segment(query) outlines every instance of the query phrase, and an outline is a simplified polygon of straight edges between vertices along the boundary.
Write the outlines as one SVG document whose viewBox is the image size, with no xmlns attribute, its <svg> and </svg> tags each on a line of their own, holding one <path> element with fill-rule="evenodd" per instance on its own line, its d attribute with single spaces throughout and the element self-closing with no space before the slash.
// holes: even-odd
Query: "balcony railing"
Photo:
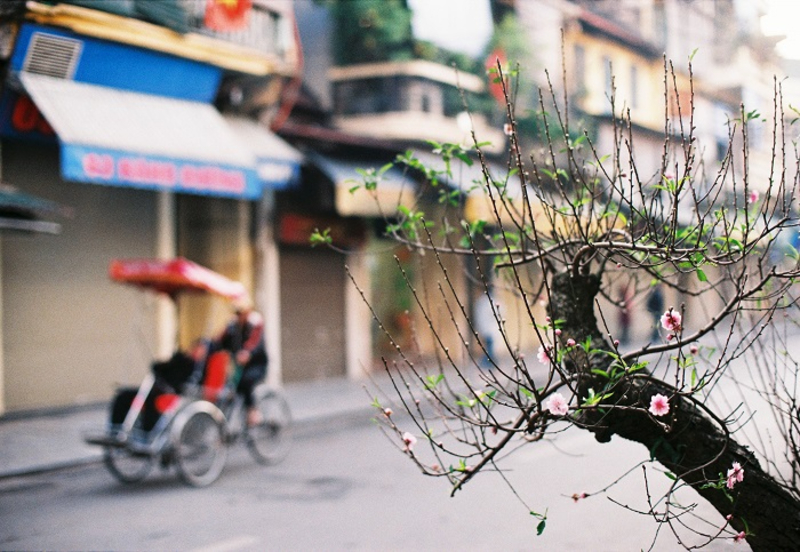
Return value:
<svg viewBox="0 0 800 552">
<path fill-rule="evenodd" d="M 183 34 L 195 33 L 254 50 L 259 53 L 284 57 L 291 48 L 293 39 L 291 21 L 283 14 L 269 8 L 259 2 L 254 2 L 248 13 L 246 24 L 241 30 L 222 32 L 209 29 L 204 23 L 209 0 L 115 0 L 111 1 L 85 0 L 61 0 L 61 4 L 69 4 L 144 21 L 168 28 Z"/>
<path fill-rule="evenodd" d="M 240 30 L 225 32 L 211 30 L 204 25 L 204 21 L 208 0 L 179 0 L 187 16 L 189 28 L 193 32 L 256 50 L 262 53 L 274 54 L 283 57 L 289 49 L 293 39 L 290 23 L 282 14 L 255 3 L 250 10 L 246 27 Z"/>
</svg>

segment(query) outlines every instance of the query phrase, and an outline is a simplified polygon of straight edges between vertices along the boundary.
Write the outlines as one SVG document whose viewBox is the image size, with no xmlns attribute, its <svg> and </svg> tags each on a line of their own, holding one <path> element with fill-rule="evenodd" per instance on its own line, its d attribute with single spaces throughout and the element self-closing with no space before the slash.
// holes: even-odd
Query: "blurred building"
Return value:
<svg viewBox="0 0 800 552">
<path fill-rule="evenodd" d="M 465 201 L 474 179 L 482 179 L 480 167 L 454 163 L 455 175 L 434 188 L 421 171 L 395 160 L 407 154 L 442 168 L 441 159 L 432 153 L 435 144 L 461 144 L 471 149 L 473 129 L 490 156 L 503 153 L 507 139 L 502 130 L 502 112 L 489 94 L 482 55 L 475 58 L 440 48 L 437 44 L 422 40 L 412 21 L 412 2 L 396 1 L 379 3 L 365 2 L 296 3 L 296 15 L 304 52 L 304 95 L 279 134 L 305 154 L 307 161 L 299 189 L 280 194 L 281 260 L 293 258 L 307 270 L 318 274 L 324 261 L 332 272 L 342 273 L 345 264 L 359 289 L 347 277 L 321 293 L 344 298 L 343 313 L 328 309 L 324 317 L 306 321 L 306 326 L 320 325 L 318 331 L 303 334 L 287 320 L 294 315 L 284 310 L 285 374 L 298 372 L 296 355 L 332 356 L 338 350 L 325 345 L 330 336 L 344 332 L 346 371 L 352 378 L 382 367 L 381 358 L 396 359 L 396 344 L 414 358 L 435 356 L 437 348 L 417 301 L 422 302 L 437 328 L 448 328 L 440 336 L 458 362 L 464 361 L 463 339 L 452 325 L 437 284 L 441 283 L 451 299 L 450 284 L 461 298 L 473 294 L 462 256 L 442 256 L 452 281 L 444 282 L 435 254 L 419 258 L 386 233 L 403 219 L 397 211 L 421 209 L 438 221 L 446 219 L 456 226 L 462 218 Z M 291 243 L 283 241 L 284 222 L 304 219 L 307 230 L 331 227 L 335 245 L 347 253 L 328 256 L 308 245 L 308 235 Z M 296 313 L 313 310 L 321 295 L 295 295 Z M 364 183 L 364 171 L 382 173 L 376 193 L 353 189 Z M 303 340 L 303 348 L 292 344 L 290 335 Z M 305 370 L 314 370 L 321 362 L 307 363 Z M 442 194 L 454 193 L 452 202 L 442 200 Z M 394 166 L 383 174 L 381 170 L 394 161 Z M 491 19 L 488 0 L 482 1 Z M 416 3 L 414 9 L 424 9 L 425 3 Z M 476 47 L 482 51 L 489 38 Z"/>
<path fill-rule="evenodd" d="M 501 179 L 504 167 L 503 106 L 482 104 L 487 91 L 498 94 L 485 70 L 496 59 L 520 64 L 522 74 L 533 85 L 518 88 L 517 115 L 538 110 L 539 90 L 549 95 L 546 68 L 557 100 L 568 99 L 570 120 L 576 136 L 587 130 L 599 157 L 621 151 L 620 179 L 659 184 L 664 176 L 680 178 L 687 161 L 679 152 L 682 142 L 691 132 L 697 145 L 691 168 L 701 168 L 698 188 L 712 181 L 728 154 L 731 127 L 741 128 L 743 117 L 748 119 L 748 167 L 751 185 L 763 193 L 770 182 L 772 151 L 769 136 L 773 118 L 774 75 L 781 73 L 774 47 L 777 39 L 762 36 L 758 24 L 763 7 L 761 2 L 661 0 L 486 0 L 487 10 L 450 5 L 450 11 L 439 15 L 437 30 L 422 40 L 414 21 L 419 13 L 434 10 L 441 2 L 390 1 L 377 3 L 367 1 L 299 3 L 297 13 L 304 45 L 305 65 L 304 83 L 318 110 L 325 113 L 325 125 L 349 138 L 338 140 L 340 151 L 354 151 L 353 140 L 358 138 L 402 152 L 409 150 L 422 161 L 438 166 L 427 140 L 471 145 L 471 133 L 492 145 L 484 148 Z M 462 15 L 471 11 L 492 20 L 495 35 L 483 40 L 473 29 L 463 31 L 473 38 L 471 57 L 474 66 L 441 54 L 452 25 L 465 25 Z M 382 283 L 391 286 L 391 277 L 378 260 L 373 260 L 370 275 L 373 302 L 387 322 L 400 317 L 408 301 L 379 305 Z M 486 217 L 485 199 L 465 192 L 460 199 L 456 220 Z M 447 185 L 466 190 L 480 174 L 459 164 L 458 177 Z M 283 136 L 303 150 L 319 148 L 320 144 L 299 143 L 290 124 Z M 373 223 L 367 241 L 378 249 L 382 229 Z M 432 283 L 438 280 L 434 272 L 414 274 L 415 281 Z M 380 168 L 388 154 L 372 161 L 361 158 L 362 167 Z M 410 326 L 425 327 L 427 322 L 412 310 Z M 742 151 L 741 133 L 732 140 L 734 153 Z M 636 173 L 630 170 L 628 147 L 635 152 Z M 373 358 L 384 354 L 374 334 Z M 464 117 L 464 97 L 474 115 L 470 121 Z M 394 324 L 392 335 L 403 336 L 402 324 Z M 536 156 L 535 131 L 527 143 Z M 334 208 L 338 217 L 349 217 L 340 208 Z M 664 163 L 665 135 L 670 138 Z M 402 298 L 402 285 L 391 294 Z M 734 173 L 742 175 L 741 157 Z M 468 283 L 460 283 L 459 292 L 467 291 Z M 593 155 L 584 147 L 585 157 Z"/>
<path fill-rule="evenodd" d="M 76 0 L 29 2 L 11 0 L 0 5 L 0 63 L 3 69 L 0 120 L 2 181 L 21 192 L 70 208 L 73 216 L 61 223 L 60 233 L 3 232 L 0 250 L 2 333 L 0 364 L 0 412 L 107 400 L 118 383 L 138 383 L 153 357 L 167 357 L 176 345 L 216 331 L 229 314 L 226 306 L 196 298 L 180 299 L 177 310 L 170 301 L 110 282 L 106 272 L 111 258 L 184 256 L 245 283 L 267 315 L 270 350 L 277 373 L 280 368 L 277 248 L 271 234 L 274 191 L 294 185 L 302 157 L 267 128 L 282 111 L 284 90 L 299 76 L 300 59 L 291 2 L 276 0 Z"/>
<path fill-rule="evenodd" d="M 775 75 L 781 80 L 783 72 L 774 46 L 781 37 L 765 37 L 758 26 L 765 7 L 760 1 L 711 0 L 703 1 L 669 0 L 503 0 L 517 16 L 537 57 L 532 66 L 549 68 L 558 95 L 566 92 L 576 117 L 593 130 L 598 151 L 605 155 L 614 150 L 614 134 L 631 136 L 641 182 L 676 172 L 676 167 L 661 167 L 665 132 L 676 144 L 691 131 L 698 145 L 694 167 L 705 166 L 704 178 L 711 180 L 727 153 L 730 129 L 735 124 L 739 130 L 733 146 L 741 151 L 741 120 L 748 117 L 749 167 L 752 184 L 764 192 L 769 181 L 772 152 L 770 133 L 774 119 Z M 559 72 L 565 71 L 567 91 L 563 90 Z M 559 34 L 563 28 L 563 57 Z M 630 129 L 623 123 L 630 115 Z M 535 79 L 544 85 L 543 74 Z M 682 160 L 673 161 L 682 170 Z M 614 97 L 613 111 L 609 100 Z"/>
<path fill-rule="evenodd" d="M 184 256 L 245 283 L 267 318 L 271 379 L 283 382 L 335 376 L 360 377 L 396 354 L 395 344 L 428 358 L 438 350 L 415 300 L 424 298 L 434 323 L 450 327 L 440 338 L 457 362 L 466 361 L 466 348 L 441 297 L 457 294 L 468 313 L 478 292 L 473 265 L 456 256 L 443 257 L 450 281 L 444 282 L 434 254 L 412 262 L 408 249 L 387 237 L 399 209 L 422 208 L 455 225 L 487 217 L 487 198 L 472 185 L 484 177 L 478 166 L 455 162 L 453 174 L 434 188 L 424 172 L 395 160 L 406 153 L 441 170 L 434 144 L 483 142 L 492 177 L 503 182 L 507 174 L 504 98 L 488 69 L 500 60 L 520 64 L 523 77 L 516 92 L 517 112 L 528 155 L 541 146 L 535 120 L 540 89 L 547 90 L 546 68 L 558 99 L 567 97 L 573 128 L 587 129 L 600 155 L 612 152 L 619 140 L 633 139 L 639 180 L 661 180 L 664 132 L 675 140 L 692 125 L 709 178 L 727 153 L 728 123 L 742 117 L 740 104 L 755 114 L 749 136 L 752 184 L 766 186 L 771 157 L 768 141 L 775 65 L 774 40 L 764 38 L 754 26 L 760 3 L 729 0 L 461 0 L 449 4 L 422 0 L 124 0 L 3 1 L 0 5 L 0 68 L 4 69 L 0 105 L 0 178 L 13 188 L 0 188 L 0 247 L 2 335 L 0 363 L 0 412 L 107 400 L 116 383 L 137 383 L 153 357 L 168 355 L 174 346 L 218 329 L 228 312 L 224 305 L 199 298 L 182 298 L 177 305 L 109 282 L 106 273 L 111 258 Z M 503 312 L 525 347 L 534 347 L 523 310 L 510 305 Z M 312 234 L 328 228 L 334 250 L 309 245 Z M 363 190 L 364 177 L 381 177 L 377 191 Z M 673 61 L 675 79 L 664 74 L 665 58 Z M 470 38 L 453 43 L 454 30 Z"/>
</svg>

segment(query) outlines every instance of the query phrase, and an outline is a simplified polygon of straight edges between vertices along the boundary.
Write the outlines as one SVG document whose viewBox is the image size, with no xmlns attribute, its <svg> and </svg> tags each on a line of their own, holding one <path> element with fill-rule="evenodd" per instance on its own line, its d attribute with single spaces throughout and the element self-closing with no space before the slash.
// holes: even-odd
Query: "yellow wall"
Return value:
<svg viewBox="0 0 800 552">
<path fill-rule="evenodd" d="M 573 30 L 565 34 L 565 51 L 569 92 L 572 97 L 582 89 L 584 93 L 578 96 L 581 108 L 590 114 L 604 114 L 610 112 L 610 105 L 606 87 L 606 61 L 610 60 L 614 79 L 616 115 L 620 115 L 626 108 L 631 107 L 631 119 L 635 123 L 654 130 L 663 129 L 664 97 L 664 71 L 662 58 L 653 59 L 611 41 Z M 584 49 L 584 75 L 577 74 L 576 46 Z M 637 102 L 634 108 L 632 93 L 632 70 L 635 66 L 636 74 Z"/>
</svg>

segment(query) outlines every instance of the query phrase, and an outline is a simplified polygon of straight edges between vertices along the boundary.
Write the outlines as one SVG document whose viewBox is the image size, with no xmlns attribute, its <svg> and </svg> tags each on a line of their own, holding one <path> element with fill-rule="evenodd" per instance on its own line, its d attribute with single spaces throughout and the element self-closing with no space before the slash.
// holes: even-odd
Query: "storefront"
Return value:
<svg viewBox="0 0 800 552">
<path fill-rule="evenodd" d="M 139 381 L 153 357 L 163 357 L 192 333 L 209 333 L 210 327 L 176 328 L 210 306 L 182 302 L 177 310 L 168 300 L 110 283 L 107 274 L 109 260 L 119 257 L 169 257 L 181 254 L 246 283 L 260 308 L 268 312 L 268 325 L 278 336 L 277 250 L 271 237 L 270 209 L 272 189 L 289 186 L 296 178 L 301 156 L 256 122 L 223 116 L 213 105 L 223 74 L 220 67 L 27 22 L 20 26 L 0 104 L 0 134 L 2 138 L 2 181 L 23 191 L 68 206 L 74 214 L 56 235 L 3 234 L 0 247 L 2 334 L 0 412 L 69 405 L 107 400 L 116 384 Z M 218 322 L 228 313 L 218 309 Z"/>
</svg>

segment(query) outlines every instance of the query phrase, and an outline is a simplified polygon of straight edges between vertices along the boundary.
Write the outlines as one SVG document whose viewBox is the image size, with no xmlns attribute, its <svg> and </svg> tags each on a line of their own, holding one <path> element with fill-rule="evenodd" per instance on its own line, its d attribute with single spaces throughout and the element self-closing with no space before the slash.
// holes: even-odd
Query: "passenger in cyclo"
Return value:
<svg viewBox="0 0 800 552">
<path fill-rule="evenodd" d="M 167 360 L 152 362 L 151 369 L 155 377 L 153 385 L 144 402 L 140 417 L 141 429 L 148 432 L 154 427 L 160 416 L 174 404 L 177 399 L 177 395 L 183 393 L 190 383 L 198 381 L 203 374 L 208 346 L 204 340 L 198 339 L 192 345 L 188 351 L 178 350 Z M 123 388 L 118 390 L 112 402 L 110 417 L 111 423 L 117 425 L 122 424 L 140 388 Z"/>
<path fill-rule="evenodd" d="M 254 310 L 251 302 L 246 299 L 234 302 L 234 316 L 215 340 L 197 339 L 187 351 L 177 350 L 168 360 L 152 362 L 152 370 L 155 376 L 155 381 L 143 404 L 140 419 L 141 430 L 149 431 L 154 427 L 161 415 L 177 403 L 178 396 L 200 385 L 202 398 L 216 403 L 229 378 L 233 378 L 236 392 L 242 396 L 244 405 L 247 410 L 247 424 L 252 427 L 263 422 L 261 412 L 255 407 L 254 388 L 266 378 L 268 360 L 264 337 L 264 324 L 262 315 Z M 111 423 L 115 425 L 122 424 L 138 392 L 138 388 L 124 388 L 119 390 L 112 401 L 110 416 Z M 236 372 L 229 374 L 228 355 L 235 362 Z"/>
<path fill-rule="evenodd" d="M 241 299 L 234 302 L 234 316 L 213 344 L 212 348 L 226 351 L 230 353 L 237 366 L 236 392 L 242 396 L 244 404 L 247 410 L 247 423 L 250 427 L 260 424 L 263 420 L 260 411 L 256 408 L 254 398 L 254 388 L 266 378 L 268 359 L 265 345 L 263 316 L 254 310 L 252 304 L 249 299 Z"/>
</svg>

